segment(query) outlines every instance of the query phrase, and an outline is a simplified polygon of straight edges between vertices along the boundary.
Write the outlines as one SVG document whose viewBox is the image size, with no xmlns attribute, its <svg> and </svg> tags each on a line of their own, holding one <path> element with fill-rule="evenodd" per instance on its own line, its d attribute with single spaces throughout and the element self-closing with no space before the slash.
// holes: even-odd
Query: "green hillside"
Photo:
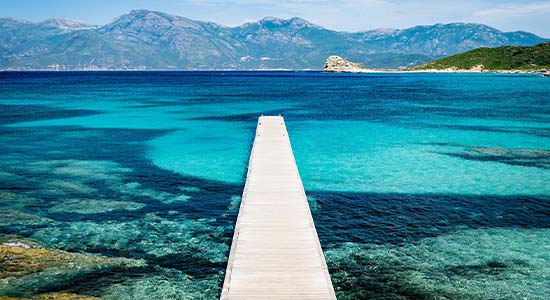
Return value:
<svg viewBox="0 0 550 300">
<path fill-rule="evenodd" d="M 463 53 L 451 56 L 412 68 L 414 70 L 437 69 L 444 69 L 456 67 L 458 69 L 470 69 L 475 66 L 483 65 L 485 70 L 529 70 L 550 69 L 550 41 L 533 46 L 506 46 L 494 48 L 480 48 Z"/>
</svg>

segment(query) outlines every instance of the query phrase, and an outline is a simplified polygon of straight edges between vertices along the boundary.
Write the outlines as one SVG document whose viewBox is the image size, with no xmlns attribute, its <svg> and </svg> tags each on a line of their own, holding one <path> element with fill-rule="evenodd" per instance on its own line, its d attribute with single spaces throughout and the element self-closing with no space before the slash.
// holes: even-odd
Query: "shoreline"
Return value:
<svg viewBox="0 0 550 300">
<path fill-rule="evenodd" d="M 458 69 L 451 69 L 453 70 L 445 69 L 428 69 L 424 70 L 407 70 L 401 72 L 416 73 L 477 73 L 482 74 L 480 73 L 499 74 L 544 74 L 550 71 L 545 69 L 529 70 L 521 70 L 517 69 L 507 70 L 485 70 L 479 71 L 481 70 Z"/>
<path fill-rule="evenodd" d="M 275 72 L 279 71 L 284 72 L 312 72 L 323 71 L 320 69 L 295 69 L 276 68 L 272 69 L 66 69 L 62 70 L 48 69 L 0 69 L 0 72 L 260 72 L 264 71 L 269 72 Z"/>
<path fill-rule="evenodd" d="M 375 69 L 357 70 L 352 71 L 348 70 L 344 71 L 328 71 L 320 69 L 285 69 L 282 68 L 278 69 L 93 69 L 95 70 L 85 69 L 57 70 L 47 69 L 34 69 L 30 70 L 24 69 L 0 69 L 0 73 L 7 73 L 11 72 L 15 73 L 32 72 L 49 72 L 53 73 L 86 72 L 94 73 L 95 72 L 316 72 L 330 74 L 358 74 L 407 73 L 435 73 L 456 74 L 460 73 L 469 74 L 526 74 L 543 75 L 550 71 L 545 69 L 535 70 L 486 70 L 480 71 L 476 70 L 460 69 L 453 70 L 445 69 L 408 70 Z"/>
</svg>

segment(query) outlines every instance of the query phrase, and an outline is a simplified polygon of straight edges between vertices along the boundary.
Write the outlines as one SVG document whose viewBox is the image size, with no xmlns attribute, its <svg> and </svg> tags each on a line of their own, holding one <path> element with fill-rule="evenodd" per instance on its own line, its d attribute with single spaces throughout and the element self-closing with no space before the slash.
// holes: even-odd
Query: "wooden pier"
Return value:
<svg viewBox="0 0 550 300">
<path fill-rule="evenodd" d="M 336 299 L 330 277 L 295 161 L 289 138 L 283 118 L 279 116 L 261 116 L 258 122 L 255 139 L 250 157 L 247 178 L 235 230 L 223 288 L 221 296 L 221 300 L 252 299 L 256 300 L 267 299 Z"/>
</svg>

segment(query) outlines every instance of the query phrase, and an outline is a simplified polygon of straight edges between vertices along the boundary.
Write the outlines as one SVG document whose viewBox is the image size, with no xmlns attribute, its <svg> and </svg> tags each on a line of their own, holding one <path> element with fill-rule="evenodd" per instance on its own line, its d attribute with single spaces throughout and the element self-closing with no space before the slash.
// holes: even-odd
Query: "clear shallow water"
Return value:
<svg viewBox="0 0 550 300">
<path fill-rule="evenodd" d="M 395 74 L 348 76 L 285 72 L 132 73 L 0 73 L 0 157 L 0 233 L 5 237 L 34 240 L 45 247 L 79 253 L 131 259 L 137 263 L 104 270 L 59 273 L 45 272 L 19 278 L 16 284 L 0 284 L 0 295 L 30 296 L 46 292 L 65 291 L 114 299 L 215 299 L 219 294 L 257 117 L 261 114 L 284 114 L 300 170 L 339 299 L 493 299 L 497 291 L 500 299 L 545 299 L 550 289 L 550 209 L 550 81 L 534 76 L 447 74 Z M 48 284 L 36 285 L 36 278 L 48 278 Z"/>
</svg>

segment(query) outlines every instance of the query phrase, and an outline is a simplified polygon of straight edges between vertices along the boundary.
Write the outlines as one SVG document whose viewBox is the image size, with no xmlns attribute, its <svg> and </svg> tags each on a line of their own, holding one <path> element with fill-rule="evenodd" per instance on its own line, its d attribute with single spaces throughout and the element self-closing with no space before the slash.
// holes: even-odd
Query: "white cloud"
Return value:
<svg viewBox="0 0 550 300">
<path fill-rule="evenodd" d="M 493 8 L 483 10 L 475 12 L 473 16 L 486 17 L 498 17 L 509 16 L 522 17 L 539 14 L 550 13 L 550 2 L 540 2 L 538 3 L 516 4 L 508 4 L 497 6 Z"/>
</svg>

